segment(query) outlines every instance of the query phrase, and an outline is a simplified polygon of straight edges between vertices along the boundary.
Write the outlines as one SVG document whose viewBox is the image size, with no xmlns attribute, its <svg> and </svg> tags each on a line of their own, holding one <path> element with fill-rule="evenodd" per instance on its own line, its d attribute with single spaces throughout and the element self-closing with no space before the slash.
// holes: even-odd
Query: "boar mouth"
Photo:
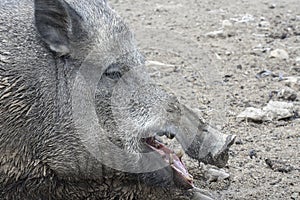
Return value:
<svg viewBox="0 0 300 200">
<path fill-rule="evenodd" d="M 150 137 L 143 139 L 143 142 L 150 148 L 161 155 L 163 160 L 167 163 L 169 164 L 173 171 L 175 185 L 188 189 L 190 189 L 194 187 L 193 182 L 193 178 L 189 173 L 181 159 L 183 154 L 182 152 L 176 153 L 160 142 L 153 137 Z"/>
</svg>

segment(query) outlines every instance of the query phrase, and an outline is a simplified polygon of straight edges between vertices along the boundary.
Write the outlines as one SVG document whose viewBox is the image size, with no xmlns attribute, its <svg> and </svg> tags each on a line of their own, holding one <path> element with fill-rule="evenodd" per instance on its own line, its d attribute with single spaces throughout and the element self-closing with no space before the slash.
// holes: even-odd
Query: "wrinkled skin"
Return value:
<svg viewBox="0 0 300 200">
<path fill-rule="evenodd" d="M 159 154 L 154 152 L 151 163 L 142 161 L 148 159 L 146 152 L 151 152 L 151 147 L 142 139 L 155 136 L 157 134 L 176 138 L 189 156 L 205 163 L 213 164 L 221 167 L 225 166 L 228 159 L 228 148 L 233 144 L 234 136 L 226 136 L 206 125 L 189 109 L 179 103 L 176 98 L 153 84 L 145 72 L 144 59 L 136 47 L 132 34 L 124 23 L 108 5 L 105 1 L 97 0 L 35 0 L 1 0 L 0 5 L 0 160 L 0 196 L 4 199 L 173 199 L 190 199 L 194 192 L 186 188 L 183 180 L 162 158 Z M 130 157 L 119 153 L 118 148 L 134 154 Z M 93 135 L 91 129 L 97 126 L 97 133 Z M 147 170 L 154 166 L 162 166 L 154 170 Z"/>
</svg>

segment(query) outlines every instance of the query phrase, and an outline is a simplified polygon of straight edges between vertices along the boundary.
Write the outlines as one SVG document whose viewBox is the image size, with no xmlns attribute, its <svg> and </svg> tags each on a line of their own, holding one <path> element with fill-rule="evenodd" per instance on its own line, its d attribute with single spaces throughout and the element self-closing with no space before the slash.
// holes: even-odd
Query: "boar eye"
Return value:
<svg viewBox="0 0 300 200">
<path fill-rule="evenodd" d="M 114 80 L 117 80 L 121 78 L 122 77 L 122 73 L 120 68 L 120 64 L 118 63 L 114 63 L 112 64 L 108 67 L 104 73 L 105 76 L 110 78 Z"/>
</svg>

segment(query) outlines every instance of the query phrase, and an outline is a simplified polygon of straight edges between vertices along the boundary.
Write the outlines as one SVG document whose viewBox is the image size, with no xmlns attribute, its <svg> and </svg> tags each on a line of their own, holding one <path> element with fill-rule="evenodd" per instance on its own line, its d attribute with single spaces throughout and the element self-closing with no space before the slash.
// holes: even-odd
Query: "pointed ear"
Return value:
<svg viewBox="0 0 300 200">
<path fill-rule="evenodd" d="M 66 55 L 70 53 L 70 37 L 72 33 L 72 23 L 71 14 L 69 13 L 70 9 L 69 9 L 67 4 L 62 0 L 35 0 L 35 24 L 38 31 L 43 41 L 48 45 L 51 50 L 55 52 L 59 55 Z"/>
</svg>

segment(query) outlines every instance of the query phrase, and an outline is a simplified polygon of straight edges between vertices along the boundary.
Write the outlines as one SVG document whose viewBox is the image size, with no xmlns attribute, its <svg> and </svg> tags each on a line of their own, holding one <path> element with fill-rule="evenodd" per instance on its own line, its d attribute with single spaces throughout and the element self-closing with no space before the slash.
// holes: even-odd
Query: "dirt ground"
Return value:
<svg viewBox="0 0 300 200">
<path fill-rule="evenodd" d="M 208 189 L 219 199 L 300 199 L 300 120 L 299 116 L 300 86 L 296 84 L 288 84 L 284 81 L 286 77 L 300 77 L 300 0 L 254 0 L 250 1 L 242 0 L 215 1 L 209 0 L 164 1 L 156 0 L 110 0 L 112 7 L 123 17 L 134 33 L 139 47 L 148 60 L 148 69 L 154 80 L 163 87 L 177 95 L 181 102 L 198 111 L 209 122 L 225 133 L 237 134 L 236 144 L 230 149 L 230 160 L 224 171 L 230 173 L 230 178 L 225 180 L 207 180 L 201 173 L 199 164 L 185 157 L 189 170 L 195 178 L 195 185 L 202 188 Z M 249 120 L 240 120 L 236 117 L 248 107 L 261 108 L 271 100 L 277 101 L 290 102 L 295 106 L 294 116 L 287 119 L 256 122 Z M 294 96 L 280 98 L 279 92 L 288 90 L 292 92 Z M 281 49 L 285 51 L 271 59 L 271 51 Z"/>
</svg>

